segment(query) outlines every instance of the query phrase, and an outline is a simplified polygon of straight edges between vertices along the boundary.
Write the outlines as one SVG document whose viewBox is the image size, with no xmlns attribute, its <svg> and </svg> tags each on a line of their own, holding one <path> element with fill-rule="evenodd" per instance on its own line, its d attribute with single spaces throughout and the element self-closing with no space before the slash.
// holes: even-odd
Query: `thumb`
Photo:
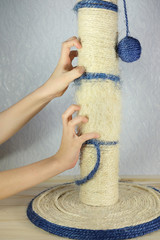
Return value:
<svg viewBox="0 0 160 240">
<path fill-rule="evenodd" d="M 76 79 L 77 78 L 79 78 L 85 71 L 86 70 L 84 66 L 78 66 L 69 71 L 65 73 L 65 77 L 66 79 L 69 83 Z"/>
<path fill-rule="evenodd" d="M 96 132 L 92 132 L 94 133 L 86 133 L 80 136 L 79 139 L 81 144 L 82 144 L 86 141 L 92 139 L 101 137 L 100 136 L 100 134 Z"/>
</svg>

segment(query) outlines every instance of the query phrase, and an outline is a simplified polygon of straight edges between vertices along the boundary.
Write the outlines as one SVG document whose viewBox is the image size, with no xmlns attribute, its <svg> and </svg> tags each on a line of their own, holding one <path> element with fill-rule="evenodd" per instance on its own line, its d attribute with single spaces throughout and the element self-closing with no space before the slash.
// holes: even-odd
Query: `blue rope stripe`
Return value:
<svg viewBox="0 0 160 240">
<path fill-rule="evenodd" d="M 93 144 L 95 146 L 97 153 L 97 160 L 94 168 L 87 176 L 82 179 L 78 180 L 75 181 L 75 184 L 80 185 L 85 183 L 89 180 L 93 178 L 93 177 L 97 171 L 99 167 L 100 163 L 100 145 L 114 145 L 118 143 L 118 141 L 109 142 L 101 141 L 100 141 L 96 139 L 91 139 L 87 141 L 83 144 Z"/>
<path fill-rule="evenodd" d="M 87 80 L 94 79 L 98 79 L 107 80 L 105 79 L 111 80 L 115 82 L 120 82 L 120 77 L 117 75 L 108 74 L 102 73 L 96 73 L 87 72 L 83 73 L 80 77 L 75 79 L 74 82 L 76 85 L 79 85 L 81 80 L 85 79 Z"/>
<path fill-rule="evenodd" d="M 81 1 L 74 6 L 73 10 L 76 12 L 77 12 L 79 8 L 100 8 L 109 10 L 117 12 L 118 11 L 118 7 L 117 5 L 110 2 L 99 0 L 83 0 Z"/>
<path fill-rule="evenodd" d="M 27 209 L 27 215 L 30 221 L 36 226 L 46 231 L 59 236 L 68 238 L 72 239 L 87 240 L 113 240 L 128 239 L 138 237 L 156 231 L 160 229 L 160 217 L 158 217 L 148 222 L 134 226 L 131 226 L 117 229 L 103 230 L 98 230 L 82 229 L 74 228 L 58 225 L 48 221 L 45 219 L 41 217 L 33 210 L 32 205 L 33 200 L 42 193 L 41 191 L 41 193 L 34 197 L 30 202 Z M 156 191 L 160 193 L 160 190 L 157 189 L 153 187 L 149 186 L 150 187 L 154 189 Z M 70 183 L 66 183 L 61 185 L 71 184 L 72 182 Z M 48 189 L 44 191 L 42 192 L 44 192 L 48 190 Z M 50 189 L 54 187 L 49 188 Z"/>
</svg>

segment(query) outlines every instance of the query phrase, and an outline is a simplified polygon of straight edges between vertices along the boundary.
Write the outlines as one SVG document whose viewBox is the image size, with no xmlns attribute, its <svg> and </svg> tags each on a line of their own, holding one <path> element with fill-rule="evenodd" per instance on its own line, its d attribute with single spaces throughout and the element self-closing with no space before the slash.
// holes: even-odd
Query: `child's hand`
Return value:
<svg viewBox="0 0 160 240">
<path fill-rule="evenodd" d="M 72 60 L 79 55 L 77 50 L 70 51 L 70 48 L 74 46 L 78 48 L 82 47 L 78 39 L 75 36 L 62 43 L 61 56 L 57 65 L 54 71 L 48 80 L 44 83 L 43 87 L 45 87 L 45 91 L 46 91 L 51 100 L 55 97 L 58 97 L 62 95 L 66 90 L 71 82 L 75 79 L 81 76 L 85 71 L 85 70 L 84 66 L 80 66 L 74 67 L 72 65 Z"/>
<path fill-rule="evenodd" d="M 76 135 L 75 129 L 76 125 L 82 123 L 86 123 L 88 122 L 88 118 L 84 116 L 78 116 L 73 119 L 72 118 L 72 114 L 75 112 L 80 110 L 80 106 L 79 105 L 75 105 L 73 104 L 64 112 L 62 116 L 63 126 L 63 134 L 60 147 L 57 153 L 54 155 L 57 160 L 61 165 L 64 171 L 73 168 L 76 164 L 79 158 L 80 149 L 83 143 L 88 140 L 91 139 L 95 138 L 99 138 L 100 136 L 99 134 L 95 132 L 91 133 L 86 133 L 80 136 Z"/>
</svg>

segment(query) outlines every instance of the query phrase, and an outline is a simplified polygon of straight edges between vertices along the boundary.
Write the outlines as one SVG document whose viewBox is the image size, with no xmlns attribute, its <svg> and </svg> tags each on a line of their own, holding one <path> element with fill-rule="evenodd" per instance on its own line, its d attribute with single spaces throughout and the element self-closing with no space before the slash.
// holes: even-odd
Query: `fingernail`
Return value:
<svg viewBox="0 0 160 240">
<path fill-rule="evenodd" d="M 81 48 L 82 47 L 80 43 L 79 45 L 78 43 L 77 48 Z"/>
</svg>

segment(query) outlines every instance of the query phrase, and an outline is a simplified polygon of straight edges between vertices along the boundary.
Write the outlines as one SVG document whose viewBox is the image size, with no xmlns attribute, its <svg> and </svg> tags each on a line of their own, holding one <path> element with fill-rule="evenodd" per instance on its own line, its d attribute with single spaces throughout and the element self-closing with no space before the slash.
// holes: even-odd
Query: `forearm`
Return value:
<svg viewBox="0 0 160 240">
<path fill-rule="evenodd" d="M 31 164 L 21 167 L 5 171 L 0 172 L 0 199 L 3 199 L 13 195 L 19 192 L 34 186 L 50 178 L 59 174 L 65 170 L 64 166 L 59 163 L 61 162 L 57 160 L 54 154 L 54 156 L 44 159 L 35 163 Z"/>
<path fill-rule="evenodd" d="M 4 142 L 14 135 L 19 129 L 20 129 L 32 118 L 41 110 L 51 101 L 51 97 L 47 96 L 47 92 L 46 94 L 45 89 L 42 84 L 42 86 L 41 87 L 37 89 L 9 108 L 0 113 L 0 127 L 1 131 L 0 138 L 0 144 Z"/>
</svg>

